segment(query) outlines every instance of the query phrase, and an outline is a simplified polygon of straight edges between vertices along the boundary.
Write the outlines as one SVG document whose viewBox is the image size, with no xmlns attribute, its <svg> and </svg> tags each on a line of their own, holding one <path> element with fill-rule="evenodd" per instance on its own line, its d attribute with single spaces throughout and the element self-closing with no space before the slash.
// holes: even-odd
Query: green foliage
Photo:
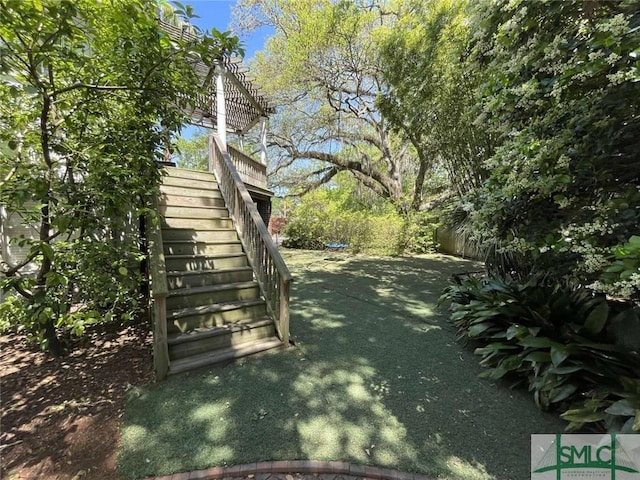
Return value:
<svg viewBox="0 0 640 480">
<path fill-rule="evenodd" d="M 609 265 L 607 257 L 634 234 L 640 221 L 640 165 L 637 160 L 640 138 L 637 134 L 640 90 L 637 50 L 640 38 L 640 14 L 634 1 L 585 3 L 580 1 L 477 2 L 471 24 L 478 26 L 473 35 L 472 53 L 467 67 L 486 71 L 486 79 L 479 91 L 481 98 L 477 105 L 477 121 L 499 143 L 495 153 L 484 165 L 491 174 L 485 184 L 461 201 L 469 215 L 476 240 L 484 245 L 495 245 L 497 255 L 490 257 L 489 268 L 499 273 L 513 273 L 524 277 L 533 270 L 574 278 L 577 283 L 589 284 L 599 279 Z M 628 296 L 628 290 L 614 288 L 612 283 L 609 291 L 619 296 Z"/>
<path fill-rule="evenodd" d="M 594 283 L 592 287 L 598 290 L 613 294 L 619 294 L 626 298 L 640 300 L 640 236 L 632 235 L 627 243 L 615 246 L 611 250 L 611 255 L 609 259 L 609 265 L 603 270 L 599 282 Z"/>
<path fill-rule="evenodd" d="M 526 283 L 490 278 L 458 277 L 455 284 L 447 288 L 440 300 L 450 302 L 451 319 L 457 328 L 458 338 L 478 345 L 474 353 L 482 356 L 481 364 L 489 369 L 482 376 L 495 380 L 502 378 L 513 378 L 517 384 L 526 383 L 539 407 L 564 410 L 563 418 L 571 422 L 569 428 L 577 428 L 587 423 L 600 422 L 611 416 L 618 416 L 619 401 L 637 402 L 637 389 L 640 384 L 640 337 L 637 332 L 640 324 L 640 309 L 607 302 L 604 297 L 595 295 L 587 289 L 577 289 L 567 284 L 557 283 L 547 276 L 532 276 Z M 608 427 L 620 428 L 630 420 L 608 419 Z"/>
<path fill-rule="evenodd" d="M 178 167 L 204 171 L 208 171 L 209 153 L 209 140 L 207 131 L 203 129 L 198 131 L 189 138 L 179 136 L 176 142 L 176 163 Z"/>
<path fill-rule="evenodd" d="M 404 223 L 391 204 L 378 201 L 378 205 L 371 208 L 364 208 L 354 197 L 353 192 L 345 188 L 323 189 L 315 190 L 304 196 L 300 204 L 289 216 L 287 225 L 282 233 L 286 238 L 284 245 L 291 248 L 324 249 L 327 243 L 347 244 L 350 251 L 383 254 L 399 254 L 399 241 Z"/>
<path fill-rule="evenodd" d="M 437 226 L 435 213 L 429 212 L 413 212 L 403 215 L 398 214 L 392 204 L 376 198 L 370 194 L 358 194 L 351 183 L 342 181 L 337 188 L 315 190 L 304 196 L 300 204 L 290 214 L 283 234 L 287 239 L 284 245 L 291 248 L 322 249 L 329 243 L 347 244 L 350 251 L 387 255 L 397 255 L 403 253 L 427 253 L 435 251 L 434 231 Z"/>
<path fill-rule="evenodd" d="M 608 431 L 623 433 L 640 433 L 640 379 L 623 377 L 619 380 L 622 386 L 616 391 L 612 393 L 606 390 L 601 389 L 597 391 L 582 405 L 573 407 L 562 414 L 561 418 L 570 422 L 569 428 L 574 429 L 579 428 L 586 424 L 601 422 Z"/>
<path fill-rule="evenodd" d="M 464 61 L 473 28 L 466 15 L 467 2 L 458 0 L 434 0 L 427 2 L 416 0 L 401 0 L 397 2 L 397 19 L 379 40 L 379 55 L 384 78 L 389 88 L 377 99 L 380 110 L 416 149 L 425 168 L 434 173 L 440 168 L 446 170 L 450 187 L 460 195 L 480 185 L 485 173 L 481 163 L 492 153 L 492 139 L 480 125 L 474 123 L 475 90 L 483 78 L 483 70 L 466 68 Z"/>
<path fill-rule="evenodd" d="M 0 334 L 6 333 L 21 325 L 24 325 L 27 319 L 25 315 L 25 311 L 24 304 L 20 297 L 13 295 L 8 295 L 0 304 Z"/>
<path fill-rule="evenodd" d="M 437 247 L 435 239 L 435 232 L 438 226 L 437 215 L 431 211 L 424 211 L 422 212 L 414 212 L 410 213 L 405 217 L 400 239 L 399 239 L 401 251 L 420 254 L 427 253 L 432 253 L 436 251 Z"/>
<path fill-rule="evenodd" d="M 156 161 L 163 159 L 162 150 L 185 119 L 180 107 L 186 107 L 199 90 L 199 81 L 193 69 L 194 59 L 210 63 L 225 53 L 239 49 L 238 40 L 227 33 L 202 37 L 200 41 L 172 41 L 159 29 L 156 18 L 158 3 L 151 0 L 129 0 L 125 2 L 6 0 L 0 4 L 0 174 L 0 203 L 38 232 L 34 240 L 19 240 L 29 250 L 25 262 L 15 265 L 1 262 L 2 288 L 14 290 L 25 298 L 26 328 L 55 354 L 63 351 L 57 334 L 67 331 L 80 335 L 87 323 L 134 317 L 141 305 L 138 296 L 141 278 L 129 273 L 139 258 L 138 217 L 148 214 L 149 199 L 157 190 L 161 174 Z M 179 6 L 173 15 L 186 18 L 193 12 Z M 36 265 L 36 274 L 25 275 L 27 264 Z"/>
</svg>

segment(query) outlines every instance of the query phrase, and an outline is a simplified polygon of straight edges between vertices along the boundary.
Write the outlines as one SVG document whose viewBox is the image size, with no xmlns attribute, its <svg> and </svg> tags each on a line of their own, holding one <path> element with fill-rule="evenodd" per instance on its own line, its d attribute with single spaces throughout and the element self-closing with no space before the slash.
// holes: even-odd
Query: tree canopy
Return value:
<svg viewBox="0 0 640 480">
<path fill-rule="evenodd" d="M 387 26 L 389 15 L 383 7 L 385 2 L 333 2 L 326 0 L 307 2 L 240 1 L 236 11 L 236 23 L 246 28 L 262 24 L 272 25 L 277 31 L 269 40 L 264 51 L 258 55 L 253 67 L 261 84 L 281 109 L 271 121 L 271 146 L 277 160 L 276 173 L 293 165 L 301 166 L 308 181 L 293 193 L 300 193 L 329 181 L 342 171 L 347 171 L 361 183 L 381 196 L 392 199 L 400 209 L 406 208 L 413 172 L 416 168 L 415 153 L 393 132 L 389 122 L 376 103 L 383 90 L 383 79 L 374 39 L 379 35 L 379 29 Z"/>
</svg>

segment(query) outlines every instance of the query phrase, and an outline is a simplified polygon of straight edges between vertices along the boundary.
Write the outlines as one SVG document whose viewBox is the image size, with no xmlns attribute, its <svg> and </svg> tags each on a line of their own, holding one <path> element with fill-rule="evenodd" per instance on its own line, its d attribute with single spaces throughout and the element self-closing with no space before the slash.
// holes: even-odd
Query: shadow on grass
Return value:
<svg viewBox="0 0 640 480">
<path fill-rule="evenodd" d="M 295 278 L 292 300 L 291 326 L 298 347 L 286 352 L 254 358 L 221 368 L 198 371 L 150 387 L 128 403 L 120 462 L 122 473 L 130 478 L 265 460 L 336 460 L 408 470 L 453 479 L 529 479 L 529 434 L 559 431 L 564 427 L 554 416 L 540 413 L 525 392 L 514 392 L 478 378 L 478 359 L 454 341 L 454 332 L 435 304 L 451 273 L 476 269 L 473 263 L 445 256 L 413 258 L 371 258 L 319 252 L 284 252 Z"/>
</svg>

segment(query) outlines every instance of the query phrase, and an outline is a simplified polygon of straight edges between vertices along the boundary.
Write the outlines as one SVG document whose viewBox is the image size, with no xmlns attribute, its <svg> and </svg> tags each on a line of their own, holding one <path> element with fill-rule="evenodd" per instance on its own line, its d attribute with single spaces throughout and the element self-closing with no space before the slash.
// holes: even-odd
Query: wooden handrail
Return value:
<svg viewBox="0 0 640 480">
<path fill-rule="evenodd" d="M 243 182 L 247 185 L 254 186 L 266 190 L 267 188 L 267 183 L 266 166 L 245 153 L 229 145 L 227 148 L 233 164 L 238 172 Z"/>
<path fill-rule="evenodd" d="M 265 298 L 268 312 L 274 318 L 278 334 L 286 347 L 289 343 L 289 298 L 292 276 L 270 235 L 248 191 L 232 161 L 230 154 L 223 149 L 218 138 L 215 134 L 212 143 L 212 151 L 214 171 L 221 192 L 234 223 L 245 251 L 255 273 L 256 279 Z"/>
<path fill-rule="evenodd" d="M 157 380 L 164 379 L 167 375 L 169 367 L 169 358 L 167 336 L 166 311 L 166 300 L 168 293 L 168 287 L 161 229 L 159 223 L 159 215 L 147 216 L 149 251 L 149 265 L 152 308 L 153 346 L 154 367 Z M 154 196 L 152 201 L 153 211 L 158 212 L 158 198 Z"/>
</svg>

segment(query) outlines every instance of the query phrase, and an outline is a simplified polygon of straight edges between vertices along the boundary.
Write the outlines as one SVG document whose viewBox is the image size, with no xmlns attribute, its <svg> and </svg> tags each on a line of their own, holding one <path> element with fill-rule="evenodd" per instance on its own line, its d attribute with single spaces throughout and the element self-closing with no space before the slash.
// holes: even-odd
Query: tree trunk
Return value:
<svg viewBox="0 0 640 480">
<path fill-rule="evenodd" d="M 418 211 L 422 202 L 423 193 L 425 177 L 430 163 L 423 153 L 419 153 L 420 163 L 419 170 L 415 180 L 413 197 L 410 209 L 416 213 Z"/>
<path fill-rule="evenodd" d="M 46 321 L 44 335 L 47 342 L 47 348 L 49 352 L 55 356 L 62 356 L 64 352 L 63 344 L 62 343 L 57 336 L 55 325 L 55 321 L 52 317 Z"/>
</svg>

